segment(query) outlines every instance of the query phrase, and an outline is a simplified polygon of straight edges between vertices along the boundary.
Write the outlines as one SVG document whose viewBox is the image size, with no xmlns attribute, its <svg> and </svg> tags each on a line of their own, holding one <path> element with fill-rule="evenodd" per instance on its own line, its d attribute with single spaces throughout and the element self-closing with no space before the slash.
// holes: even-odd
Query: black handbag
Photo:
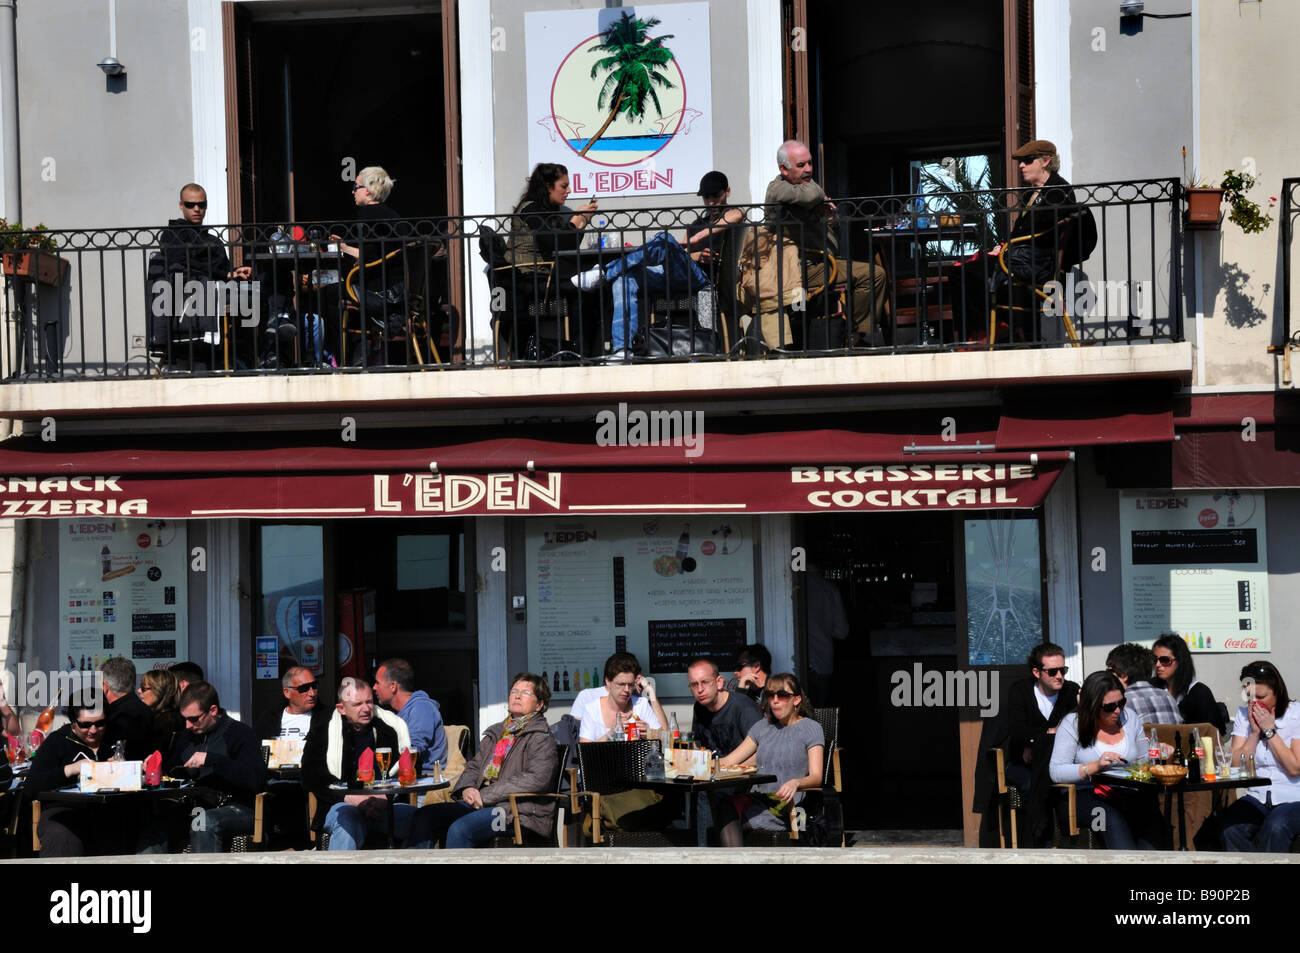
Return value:
<svg viewBox="0 0 1300 953">
<path fill-rule="evenodd" d="M 638 329 L 632 340 L 632 350 L 639 356 L 665 358 L 672 357 L 679 358 L 700 355 L 713 355 L 719 352 L 718 334 L 713 330 L 685 323 L 673 323 Z"/>
</svg>

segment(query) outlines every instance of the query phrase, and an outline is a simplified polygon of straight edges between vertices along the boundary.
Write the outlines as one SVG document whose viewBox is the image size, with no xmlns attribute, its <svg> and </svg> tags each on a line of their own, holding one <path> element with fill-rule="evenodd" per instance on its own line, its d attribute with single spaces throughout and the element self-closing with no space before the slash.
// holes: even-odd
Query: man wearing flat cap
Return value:
<svg viewBox="0 0 1300 953">
<path fill-rule="evenodd" d="M 1055 144 L 1047 140 L 1030 140 L 1012 153 L 1027 189 L 1022 193 L 1002 258 L 1017 284 L 1011 282 L 997 260 L 1002 246 L 992 250 L 986 267 L 980 255 L 961 264 L 969 270 L 963 282 L 959 273 L 957 280 L 963 287 L 968 333 L 987 327 L 989 310 L 994 301 L 1011 302 L 1013 315 L 1026 312 L 1037 315 L 1037 305 L 1031 288 L 1045 284 L 1088 258 L 1097 242 L 1096 224 L 1090 209 L 1079 205 L 1070 184 L 1059 174 L 1060 160 Z M 1030 326 L 1011 329 L 1023 333 L 1027 330 L 1035 334 L 1037 319 Z M 990 286 L 985 286 L 985 267 Z"/>
</svg>

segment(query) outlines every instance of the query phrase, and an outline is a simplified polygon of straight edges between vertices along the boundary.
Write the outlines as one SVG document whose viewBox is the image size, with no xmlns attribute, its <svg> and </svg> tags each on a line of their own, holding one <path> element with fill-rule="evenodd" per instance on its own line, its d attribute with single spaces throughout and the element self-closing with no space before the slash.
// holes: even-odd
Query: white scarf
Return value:
<svg viewBox="0 0 1300 953">
<path fill-rule="evenodd" d="M 343 716 L 336 708 L 330 719 L 328 726 L 326 764 L 330 774 L 344 782 L 350 780 L 343 777 L 342 764 Z M 398 770 L 400 754 L 403 749 L 410 747 L 410 738 L 408 726 L 398 715 L 376 706 L 374 710 L 375 717 L 395 730 L 397 734 L 397 747 L 387 777 L 393 777 Z"/>
</svg>

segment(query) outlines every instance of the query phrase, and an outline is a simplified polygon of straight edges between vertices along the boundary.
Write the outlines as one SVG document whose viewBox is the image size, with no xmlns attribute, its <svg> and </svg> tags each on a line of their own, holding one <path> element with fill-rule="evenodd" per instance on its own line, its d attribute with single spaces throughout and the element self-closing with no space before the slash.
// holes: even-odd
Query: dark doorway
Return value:
<svg viewBox="0 0 1300 953">
<path fill-rule="evenodd" d="M 346 219 L 353 208 L 350 180 L 361 167 L 382 165 L 397 183 L 388 202 L 404 217 L 444 216 L 447 212 L 446 133 L 443 92 L 442 20 L 436 13 L 351 19 L 253 20 L 246 25 L 249 66 L 240 75 L 240 102 L 249 104 L 251 117 L 241 116 L 240 153 L 246 165 L 243 220 L 268 223 L 325 221 Z"/>
<path fill-rule="evenodd" d="M 834 644 L 834 666 L 828 700 L 839 707 L 847 827 L 860 830 L 954 830 L 962 828 L 962 785 L 958 709 L 946 706 L 897 706 L 893 700 L 897 672 L 913 675 L 918 664 L 924 670 L 952 671 L 959 665 L 954 520 L 946 513 L 810 516 L 801 523 L 810 574 L 816 570 L 841 595 L 848 620 L 848 637 Z"/>
<path fill-rule="evenodd" d="M 889 195 L 916 192 L 920 166 L 968 156 L 973 168 L 992 167 L 991 179 L 983 188 L 1004 185 L 1004 0 L 932 0 L 922 6 L 902 4 L 845 4 L 827 0 L 807 0 L 809 121 L 818 174 L 831 196 Z"/>
</svg>

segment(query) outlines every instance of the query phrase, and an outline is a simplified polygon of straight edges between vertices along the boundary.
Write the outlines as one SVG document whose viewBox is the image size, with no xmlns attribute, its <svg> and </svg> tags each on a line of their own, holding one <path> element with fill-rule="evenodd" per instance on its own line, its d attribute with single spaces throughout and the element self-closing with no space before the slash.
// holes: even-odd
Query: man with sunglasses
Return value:
<svg viewBox="0 0 1300 953">
<path fill-rule="evenodd" d="M 282 708 L 271 711 L 257 721 L 255 727 L 258 739 L 292 739 L 305 740 L 310 729 L 312 717 L 319 697 L 319 683 L 310 670 L 301 666 L 292 666 L 282 677 L 282 692 L 287 704 Z"/>
<path fill-rule="evenodd" d="M 151 257 L 148 268 L 148 287 L 150 292 L 149 345 L 151 350 L 169 353 L 169 360 L 176 365 L 189 364 L 192 370 L 206 370 L 221 333 L 219 314 L 193 313 L 195 304 L 184 284 L 194 280 L 203 286 L 202 302 L 208 302 L 207 283 L 251 279 L 253 270 L 249 266 L 233 267 L 222 240 L 202 225 L 207 211 L 206 191 L 195 182 L 181 188 L 179 206 L 182 217 L 171 219 L 158 236 L 159 252 Z"/>
<path fill-rule="evenodd" d="M 1181 717 L 1171 695 L 1165 689 L 1152 685 L 1150 681 L 1155 662 L 1152 650 L 1135 643 L 1124 643 L 1111 650 L 1106 659 L 1106 666 L 1124 685 L 1128 710 L 1136 717 L 1136 724 L 1144 726 L 1151 724 L 1176 724 L 1181 722 Z"/>
<path fill-rule="evenodd" d="M 48 735 L 34 755 L 25 788 L 25 793 L 35 801 L 41 793 L 75 784 L 83 761 L 102 762 L 110 759 L 113 747 L 106 741 L 107 717 L 101 703 L 76 695 L 65 710 L 69 722 Z M 43 805 L 37 829 L 42 857 L 70 857 L 123 852 L 123 832 L 126 828 L 111 811 L 93 806 Z"/>
<path fill-rule="evenodd" d="M 1027 660 L 1032 677 L 1012 683 L 1008 695 L 1008 718 L 1010 737 L 1009 756 L 1005 773 L 1008 784 L 1029 792 L 1028 816 L 1032 841 L 1036 845 L 1050 829 L 1050 781 L 1047 774 L 1055 732 L 1062 719 L 1077 707 L 1079 684 L 1066 680 L 1067 670 L 1063 648 L 1053 643 L 1044 643 L 1034 647 Z"/>
<path fill-rule="evenodd" d="M 253 801 L 266 782 L 260 740 L 252 728 L 232 718 L 220 708 L 218 693 L 210 683 L 199 681 L 189 685 L 180 696 L 179 708 L 187 729 L 178 736 L 164 767 L 180 766 L 189 769 L 202 793 L 197 804 L 203 809 L 202 823 L 188 823 L 192 853 L 216 853 L 222 851 L 222 838 L 253 833 Z"/>
</svg>

